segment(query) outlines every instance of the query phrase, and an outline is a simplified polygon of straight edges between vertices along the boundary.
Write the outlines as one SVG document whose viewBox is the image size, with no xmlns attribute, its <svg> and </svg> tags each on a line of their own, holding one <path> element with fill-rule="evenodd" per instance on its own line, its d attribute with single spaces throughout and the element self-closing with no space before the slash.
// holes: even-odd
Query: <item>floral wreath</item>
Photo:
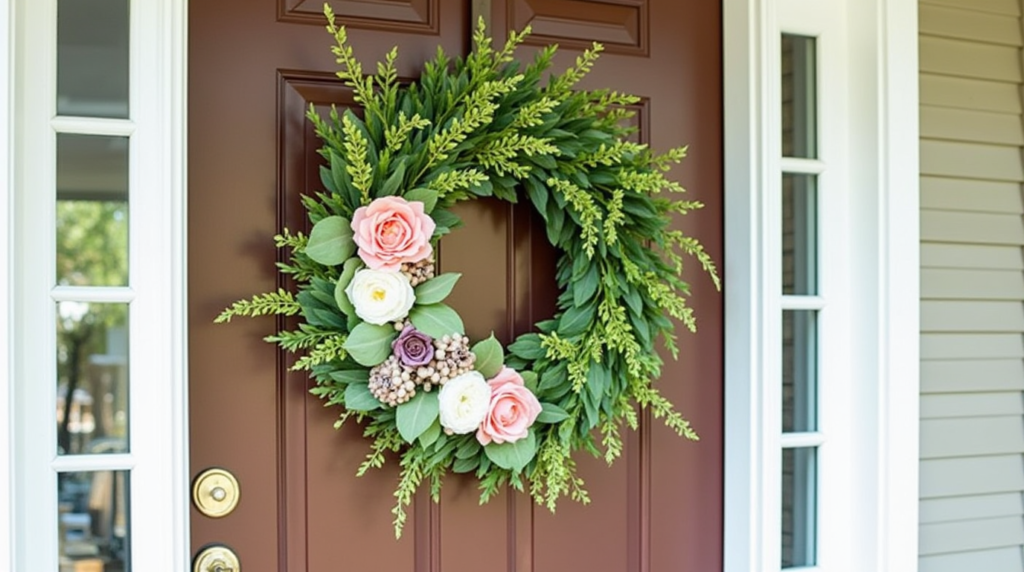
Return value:
<svg viewBox="0 0 1024 572">
<path fill-rule="evenodd" d="M 344 409 L 335 427 L 354 417 L 372 444 L 358 475 L 382 466 L 389 453 L 398 453 L 401 468 L 393 511 L 396 536 L 400 536 L 414 491 L 427 479 L 436 503 L 445 473 L 473 473 L 478 479 L 483 504 L 508 484 L 553 511 L 560 496 L 590 502 L 571 455 L 581 449 L 612 462 L 622 453 L 621 426 L 638 427 L 637 404 L 685 438 L 698 438 L 687 422 L 651 384 L 663 364 L 653 345 L 659 336 L 674 359 L 677 355 L 672 317 L 695 332 L 695 319 L 685 301 L 689 285 L 680 279 L 684 254 L 692 255 L 719 287 L 714 264 L 697 240 L 669 227 L 673 213 L 684 214 L 703 205 L 667 196 L 684 190 L 664 174 L 685 156 L 685 147 L 655 156 L 647 146 L 627 140 L 632 131 L 621 124 L 638 98 L 606 90 L 574 90 L 603 49 L 596 43 L 576 59 L 575 65 L 541 85 L 557 47 L 548 46 L 525 68 L 512 55 L 529 32 L 512 33 L 501 51 L 494 50 L 481 21 L 476 28 L 472 54 L 451 61 L 440 49 L 417 82 L 400 86 L 394 65 L 398 50 L 391 49 L 375 75 L 365 76 L 330 8 L 324 5 L 340 77 L 352 89 L 364 115 L 333 109 L 327 121 L 310 108 L 307 114 L 323 144 L 321 178 L 325 191 L 302 199 L 313 227 L 308 236 L 286 230 L 275 238 L 277 247 L 290 249 L 290 260 L 277 266 L 298 285 L 298 295 L 283 289 L 234 303 L 216 319 L 225 323 L 235 316 L 302 315 L 296 328 L 265 339 L 300 355 L 292 369 L 309 371 L 316 384 L 310 392 Z M 558 312 L 505 348 L 493 337 L 472 343 L 457 312 L 444 302 L 461 275 L 435 272 L 434 245 L 462 222 L 449 209 L 459 201 L 491 196 L 513 203 L 524 194 L 545 220 L 548 240 L 561 252 L 557 266 Z"/>
</svg>

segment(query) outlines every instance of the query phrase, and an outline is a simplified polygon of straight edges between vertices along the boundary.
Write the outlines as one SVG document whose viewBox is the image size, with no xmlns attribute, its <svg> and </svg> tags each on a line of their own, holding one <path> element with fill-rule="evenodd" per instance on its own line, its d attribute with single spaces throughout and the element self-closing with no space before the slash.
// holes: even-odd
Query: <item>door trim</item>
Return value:
<svg viewBox="0 0 1024 572">
<path fill-rule="evenodd" d="M 850 520 L 838 524 L 821 543 L 851 556 L 832 570 L 917 570 L 918 453 L 918 294 L 917 0 L 857 0 L 830 7 L 847 15 L 847 32 L 855 49 L 848 50 L 851 122 L 849 137 L 849 261 L 857 310 L 850 315 L 851 368 L 850 409 L 847 418 L 858 423 L 856 432 L 850 432 L 850 465 L 858 471 L 848 479 Z M 779 569 L 778 412 L 766 380 L 776 381 L 769 340 L 773 339 L 771 285 L 778 279 L 763 262 L 776 254 L 763 236 L 774 205 L 765 204 L 764 190 L 776 185 L 779 174 L 777 65 L 780 0 L 743 0 L 723 4 L 725 144 L 726 314 L 725 511 L 724 561 L 726 572 Z"/>
<path fill-rule="evenodd" d="M 8 412 L 9 432 L 0 432 L 0 484 L 8 494 L 0 502 L 11 520 L 0 523 L 0 559 L 15 570 L 54 569 L 56 558 L 56 469 L 130 468 L 132 472 L 131 502 L 131 561 L 133 569 L 175 572 L 189 568 L 188 513 L 185 258 L 186 0 L 128 0 L 131 26 L 130 53 L 130 120 L 55 119 L 56 0 L 4 0 L 0 26 L 11 40 L 0 49 L 2 78 L 0 100 L 5 118 L 0 149 L 6 161 L 0 169 L 5 184 L 0 199 L 0 221 L 9 222 L 0 238 L 0 296 L 9 311 L 0 316 L 0 410 Z M 54 133 L 80 130 L 130 132 L 130 232 L 133 242 L 145 236 L 146 251 L 133 247 L 130 256 L 133 342 L 129 350 L 132 370 L 130 454 L 105 457 L 68 457 L 54 461 L 52 420 L 55 387 L 29 380 L 51 380 L 54 295 L 52 269 L 38 261 L 53 259 L 53 199 L 28 190 L 54 188 Z M 43 216 L 42 231 L 32 227 Z"/>
</svg>

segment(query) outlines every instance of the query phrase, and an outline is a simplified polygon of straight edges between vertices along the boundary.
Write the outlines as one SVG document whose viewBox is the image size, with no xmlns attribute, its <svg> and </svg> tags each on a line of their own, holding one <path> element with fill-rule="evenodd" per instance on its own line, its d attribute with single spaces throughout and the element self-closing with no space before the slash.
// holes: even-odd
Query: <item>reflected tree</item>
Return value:
<svg viewBox="0 0 1024 572">
<path fill-rule="evenodd" d="M 79 200 L 59 200 L 57 205 L 56 274 L 58 284 L 73 286 L 124 286 L 128 284 L 128 262 L 127 203 L 122 201 Z M 96 421 L 93 438 L 104 436 L 110 427 L 101 420 L 109 419 L 112 413 L 96 382 L 84 379 L 92 356 L 109 353 L 108 340 L 111 329 L 127 323 L 127 306 L 123 304 L 102 304 L 62 303 L 58 308 L 57 322 L 58 384 L 64 399 L 64 414 L 59 417 L 58 444 L 63 452 L 76 453 L 72 440 L 71 407 L 77 391 L 84 388 L 93 398 L 93 415 Z"/>
</svg>

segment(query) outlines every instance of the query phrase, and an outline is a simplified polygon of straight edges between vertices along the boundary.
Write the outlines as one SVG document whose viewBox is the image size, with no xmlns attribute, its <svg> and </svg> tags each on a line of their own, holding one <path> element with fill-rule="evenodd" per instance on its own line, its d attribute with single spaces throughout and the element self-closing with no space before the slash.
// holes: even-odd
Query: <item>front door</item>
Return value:
<svg viewBox="0 0 1024 572">
<path fill-rule="evenodd" d="M 473 478 L 449 476 L 439 505 L 422 494 L 414 501 L 403 539 L 394 540 L 390 510 L 397 471 L 393 465 L 357 479 L 354 472 L 369 449 L 355 422 L 334 431 L 337 414 L 308 393 L 310 381 L 288 371 L 289 358 L 261 339 L 281 327 L 271 317 L 214 325 L 213 318 L 232 301 L 278 288 L 272 236 L 282 228 L 305 229 L 299 195 L 319 191 L 317 141 L 303 115 L 308 106 L 351 105 L 350 94 L 331 75 L 335 68 L 319 2 L 304 0 L 225 0 L 191 3 L 189 29 L 189 345 L 191 473 L 222 466 L 238 477 L 241 501 L 230 515 L 214 520 L 192 509 L 192 552 L 212 543 L 228 545 L 238 554 L 246 571 L 423 571 L 712 571 L 721 569 L 722 485 L 722 299 L 695 267 L 690 279 L 701 328 L 698 335 L 681 334 L 681 359 L 666 365 L 659 387 L 693 423 L 702 441 L 689 443 L 647 417 L 640 431 L 629 435 L 625 454 L 612 468 L 582 454 L 578 460 L 593 502 L 585 507 L 565 500 L 554 516 L 521 494 L 506 494 L 481 507 Z M 467 53 L 475 10 L 489 18 L 495 38 L 531 23 L 534 44 L 560 43 L 559 69 L 595 39 L 607 47 L 585 87 L 606 87 L 643 96 L 637 115 L 640 138 L 659 150 L 688 143 L 691 153 L 675 173 L 705 209 L 687 218 L 685 229 L 702 240 L 716 259 L 722 261 L 721 21 L 719 0 L 466 0 L 330 1 L 365 67 L 383 56 L 392 45 L 400 47 L 399 76 L 412 78 L 440 44 L 452 56 Z M 470 338 L 481 339 L 493 330 L 505 343 L 551 313 L 556 293 L 543 229 L 526 208 L 479 200 L 460 209 L 466 224 L 441 244 L 441 265 L 465 274 L 451 301 L 465 319 Z"/>
</svg>

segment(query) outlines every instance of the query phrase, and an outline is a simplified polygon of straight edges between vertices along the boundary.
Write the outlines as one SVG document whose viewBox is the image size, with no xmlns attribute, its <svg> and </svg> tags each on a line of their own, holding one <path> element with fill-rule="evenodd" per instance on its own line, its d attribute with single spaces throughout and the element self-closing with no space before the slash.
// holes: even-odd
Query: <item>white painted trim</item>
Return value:
<svg viewBox="0 0 1024 572">
<path fill-rule="evenodd" d="M 12 282 L 14 274 L 11 269 L 13 246 L 13 204 L 14 188 L 12 155 L 14 131 L 13 86 L 14 3 L 10 0 L 4 0 L 0 5 L 0 31 L 5 32 L 0 43 L 0 230 L 0 312 L 0 413 L 3 417 L 3 422 L 0 426 L 0 516 L 0 555 L 0 568 L 14 570 L 11 540 L 15 525 L 12 503 L 14 496 L 13 459 L 13 417 L 12 413 L 13 367 L 11 352 L 14 307 Z"/>
<path fill-rule="evenodd" d="M 723 3 L 724 158 L 725 186 L 725 299 L 725 425 L 724 542 L 723 563 L 725 572 L 767 571 L 766 562 L 775 567 L 779 561 L 778 546 L 768 547 L 765 532 L 771 528 L 778 515 L 779 477 L 766 471 L 766 456 L 778 450 L 778 435 L 763 431 L 765 411 L 771 408 L 758 381 L 772 351 L 764 343 L 766 293 L 758 287 L 765 282 L 763 262 L 767 254 L 760 238 L 765 229 L 765 205 L 760 190 L 775 183 L 777 172 L 766 163 L 766 158 L 780 154 L 779 144 L 769 121 L 780 103 L 769 95 L 763 98 L 778 69 L 761 47 L 773 39 L 776 9 L 774 0 L 744 0 Z"/>
<path fill-rule="evenodd" d="M 828 366 L 843 369 L 846 402 L 821 414 L 823 422 L 845 415 L 844 427 L 822 426 L 828 440 L 821 448 L 823 467 L 832 467 L 833 476 L 823 480 L 823 498 L 833 506 L 820 511 L 822 526 L 831 530 L 821 541 L 822 558 L 815 570 L 831 572 L 851 570 L 908 571 L 917 570 L 918 374 L 917 21 L 915 0 L 854 0 L 844 3 L 807 3 L 797 18 L 825 9 L 846 22 L 848 66 L 833 66 L 827 71 L 848 73 L 840 96 L 851 120 L 845 141 L 850 169 L 838 172 L 827 156 L 820 162 L 779 159 L 778 124 L 778 11 L 784 0 L 746 0 L 723 3 L 725 121 L 726 361 L 724 571 L 733 572 L 778 570 L 779 497 L 778 454 L 780 445 L 778 392 L 762 386 L 764 372 L 779 371 L 778 349 L 765 343 L 777 329 L 780 306 L 828 304 L 821 311 L 831 313 L 836 298 L 857 296 L 853 307 L 831 317 L 833 330 L 846 324 L 854 360 Z M 822 207 L 830 210 L 849 208 L 850 242 L 832 246 L 846 253 L 857 286 L 845 292 L 823 287 L 822 300 L 779 298 L 771 260 L 778 255 L 773 237 L 761 238 L 775 216 L 779 168 L 836 177 L 849 186 L 846 203 Z M 795 22 L 790 16 L 786 30 L 816 35 L 815 21 Z M 835 484 L 836 466 L 857 468 L 857 475 Z M 849 500 L 835 498 L 845 488 Z"/>
<path fill-rule="evenodd" d="M 9 560 L 11 570 L 56 570 L 56 472 L 66 470 L 131 469 L 132 569 L 175 572 L 189 568 L 187 428 L 185 236 L 186 20 L 187 0 L 131 0 L 131 121 L 54 116 L 56 0 L 16 0 L 18 18 L 7 26 L 20 56 L 14 61 L 1 86 L 14 90 L 13 122 L 1 127 L 6 161 L 14 154 L 14 161 L 1 167 L 5 183 L 0 219 L 10 221 L 0 257 L 0 297 L 11 310 L 0 317 L 0 368 L 10 365 L 11 375 L 0 378 L 0 388 L 13 391 L 12 404 L 0 395 L 0 402 L 11 424 L 13 452 L 0 445 L 0 469 L 12 460 L 17 495 L 12 496 L 11 526 L 0 540 L 0 556 Z M 47 366 L 54 356 L 53 339 L 55 299 L 101 302 L 130 302 L 132 390 L 129 395 L 131 453 L 54 459 L 55 428 L 52 419 L 56 388 Z M 55 189 L 55 132 L 129 136 L 130 241 L 137 245 L 144 237 L 147 247 L 129 249 L 130 288 L 54 288 L 52 260 L 55 242 L 50 221 L 54 221 L 54 196 L 25 189 Z M 18 143 L 7 148 L 13 136 Z"/>
</svg>

